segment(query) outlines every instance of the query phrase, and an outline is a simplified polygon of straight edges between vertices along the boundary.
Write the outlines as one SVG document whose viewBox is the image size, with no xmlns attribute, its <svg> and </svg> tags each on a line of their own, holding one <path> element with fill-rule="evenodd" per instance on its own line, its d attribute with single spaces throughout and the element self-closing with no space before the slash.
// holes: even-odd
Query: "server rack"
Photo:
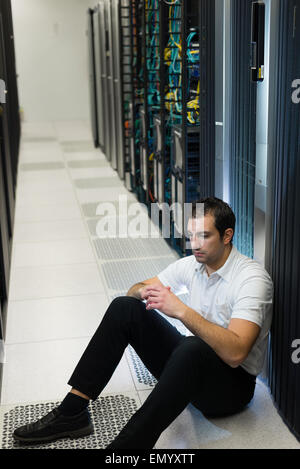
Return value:
<svg viewBox="0 0 300 469">
<path fill-rule="evenodd" d="M 95 7 L 93 17 L 94 39 L 95 61 L 95 82 L 96 86 L 97 108 L 98 139 L 98 143 L 101 150 L 105 153 L 105 140 L 106 128 L 105 130 L 106 121 L 104 113 L 107 108 L 106 96 L 105 75 L 105 63 L 104 59 L 105 37 L 101 27 L 100 20 L 101 2 Z M 104 47 L 102 46 L 104 43 Z"/>
<path fill-rule="evenodd" d="M 119 9 L 120 19 L 120 49 L 121 53 L 120 57 L 122 94 L 123 145 L 124 151 L 125 176 L 126 186 L 129 190 L 136 191 L 140 198 L 140 139 L 141 135 L 140 122 L 140 110 L 143 100 L 143 81 L 141 43 L 140 39 L 142 14 L 142 0 L 121 0 Z"/>
<path fill-rule="evenodd" d="M 123 133 L 122 108 L 122 92 L 121 75 L 120 52 L 120 42 L 121 40 L 119 6 L 120 0 L 111 0 L 111 23 L 112 45 L 112 63 L 113 75 L 114 97 L 114 117 L 116 137 L 115 143 L 116 161 L 116 165 L 120 179 L 124 181 L 125 175 L 125 164 L 123 140 L 122 131 Z"/>
<path fill-rule="evenodd" d="M 171 202 L 176 206 L 172 213 L 171 238 L 173 246 L 185 255 L 190 251 L 186 236 L 186 222 L 189 215 L 188 204 L 203 197 L 213 196 L 215 189 L 215 155 L 214 132 L 215 127 L 214 110 L 214 20 L 215 16 L 214 1 L 208 0 L 202 0 L 195 2 L 179 2 L 179 5 L 170 6 L 169 18 L 173 18 L 170 28 L 170 47 L 177 47 L 176 54 L 169 75 L 170 84 L 168 98 L 170 110 L 174 115 L 170 121 L 171 125 Z"/>
<path fill-rule="evenodd" d="M 145 200 L 149 206 L 154 203 L 160 211 L 160 227 L 166 223 L 162 206 L 166 204 L 175 208 L 172 212 L 170 225 L 172 245 L 181 252 L 186 253 L 185 224 L 183 213 L 184 204 L 197 199 L 201 196 L 214 195 L 215 158 L 214 137 L 214 1 L 205 0 L 193 1 L 178 0 L 174 2 L 161 2 L 157 0 L 150 0 L 143 3 L 143 21 L 142 28 L 144 65 L 143 69 L 144 93 L 143 103 L 139 113 L 141 133 L 140 150 L 140 177 Z"/>
<path fill-rule="evenodd" d="M 108 28 L 106 8 L 106 0 L 100 0 L 98 7 L 99 37 L 99 48 L 101 67 L 101 80 L 97 79 L 101 82 L 101 89 L 103 90 L 104 102 L 104 107 L 98 110 L 99 114 L 99 118 L 104 124 L 104 135 L 103 139 L 104 143 L 104 150 L 106 158 L 110 163 L 111 159 L 110 123 L 109 114 L 109 109 L 111 105 L 107 78 L 108 74 L 108 52 L 109 48 L 108 41 Z"/>
<path fill-rule="evenodd" d="M 122 104 L 120 54 L 120 35 L 119 0 L 101 0 L 97 5 L 93 11 L 93 27 L 94 39 L 95 65 L 94 69 L 97 105 L 97 125 L 99 145 L 101 149 L 105 154 L 113 169 L 118 171 L 120 179 L 124 179 L 125 175 L 124 154 L 124 150 L 122 140 Z"/>
<path fill-rule="evenodd" d="M 4 156 L 2 153 L 2 149 L 0 147 L 0 275 L 0 348 L 0 355 L 3 353 L 2 347 L 4 343 L 5 336 L 7 307 L 7 303 L 9 288 L 10 265 L 11 253 L 11 238 L 9 233 L 7 212 L 5 188 L 4 186 L 5 178 L 3 171 L 2 164 Z M 1 390 L 2 368 L 2 364 L 0 359 L 0 392 Z M 2 105 L 0 105 L 0 112 L 2 109 Z M 0 48 L 1 50 L 1 43 Z"/>
<path fill-rule="evenodd" d="M 160 108 L 158 113 L 154 115 L 154 177 L 154 185 L 153 192 L 154 198 L 158 205 L 166 203 L 171 204 L 170 171 L 170 143 L 171 115 L 168 115 L 166 107 L 166 91 L 168 83 L 169 69 L 165 59 L 165 52 L 168 45 L 169 37 L 168 25 L 170 21 L 168 15 L 171 12 L 166 4 L 160 3 L 159 26 L 159 43 L 156 48 L 160 58 L 159 64 Z"/>
<path fill-rule="evenodd" d="M 103 73 L 102 78 L 102 86 L 105 93 L 106 99 L 105 101 L 107 106 L 106 108 L 101 110 L 100 114 L 106 122 L 105 127 L 105 154 L 108 161 L 112 164 L 112 154 L 113 150 L 112 145 L 112 138 L 114 134 L 113 128 L 111 128 L 111 108 L 113 104 L 111 76 L 110 48 L 109 37 L 109 27 L 108 4 L 108 0 L 102 0 L 99 2 L 100 32 L 100 38 L 101 56 L 103 61 L 102 66 Z"/>
<path fill-rule="evenodd" d="M 118 170 L 128 189 L 136 191 L 140 201 L 147 203 L 149 210 L 152 203 L 156 204 L 162 216 L 161 206 L 177 204 L 178 211 L 174 210 L 170 224 L 173 246 L 186 253 L 185 224 L 181 213 L 184 204 L 205 195 L 214 195 L 214 69 L 214 0 L 178 0 L 171 2 L 156 0 L 122 0 L 113 3 L 109 0 L 102 0 L 99 5 L 99 37 L 102 44 L 102 56 L 105 61 L 102 68 L 106 75 L 107 119 L 105 138 L 105 152 L 113 167 Z"/>
<path fill-rule="evenodd" d="M 13 176 L 11 162 L 10 142 L 9 135 L 7 108 L 6 103 L 1 105 L 0 122 L 0 143 L 2 158 L 2 168 L 3 172 L 6 207 L 8 229 L 10 240 L 12 237 L 13 232 L 14 216 L 15 202 L 13 180 Z M 0 70 L 1 78 L 6 83 L 8 83 L 8 78 L 6 66 L 5 41 L 4 37 L 3 18 L 2 13 L 0 13 L 0 40 L 2 44 L 0 55 Z"/>
<path fill-rule="evenodd" d="M 280 415 L 293 433 L 300 441 L 300 372 L 299 353 L 300 323 L 299 319 L 300 299 L 299 286 L 300 268 L 300 248 L 299 241 L 300 219 L 300 188 L 299 184 L 300 172 L 300 116 L 299 85 L 296 89 L 290 86 L 300 77 L 300 58 L 299 54 L 300 32 L 300 0 L 280 0 L 279 7 L 277 36 L 278 40 L 276 80 L 275 139 L 272 160 L 274 159 L 274 184 L 272 214 L 272 237 L 271 241 L 272 251 L 271 274 L 274 284 L 274 302 L 273 319 L 271 331 L 271 349 L 269 371 L 269 380 L 272 394 Z"/>
<path fill-rule="evenodd" d="M 144 96 L 143 105 L 140 112 L 141 118 L 141 136 L 140 155 L 141 181 L 145 196 L 145 201 L 150 204 L 156 201 L 153 194 L 154 186 L 154 178 L 156 174 L 154 171 L 154 159 L 155 155 L 154 138 L 154 116 L 159 113 L 161 96 L 160 89 L 160 54 L 159 54 L 161 2 L 157 0 L 148 0 L 144 2 L 143 11 L 143 37 L 142 41 L 143 47 L 144 65 L 143 69 L 144 91 Z"/>
<path fill-rule="evenodd" d="M 256 156 L 256 113 L 257 83 L 251 82 L 250 67 L 251 10 L 252 0 L 243 1 L 233 0 L 232 5 L 232 83 L 231 88 L 232 102 L 230 156 L 230 200 L 237 219 L 235 235 L 235 244 L 240 251 L 249 257 L 253 257 L 254 209 L 255 176 Z"/>
<path fill-rule="evenodd" d="M 98 126 L 97 96 L 96 77 L 96 69 L 95 46 L 94 23 L 94 9 L 88 9 L 87 16 L 87 29 L 88 37 L 89 59 L 89 78 L 90 100 L 91 122 L 93 139 L 95 147 L 98 147 L 99 143 Z"/>
<path fill-rule="evenodd" d="M 11 4 L 10 0 L 5 0 L 1 2 L 1 8 L 3 19 L 3 35 L 6 53 L 5 55 L 6 73 L 6 78 L 9 88 L 6 98 L 7 123 L 9 130 L 9 140 L 13 186 L 13 191 L 15 196 L 15 191 L 17 176 L 18 160 L 20 139 L 21 131 L 19 111 L 19 103 L 17 83 L 17 78 L 15 54 L 14 41 L 14 31 L 13 26 Z"/>
<path fill-rule="evenodd" d="M 3 351 L 2 347 L 4 343 L 6 322 L 7 302 L 9 288 L 10 266 L 15 204 L 15 184 L 17 177 L 17 168 L 20 133 L 20 124 L 18 103 L 17 82 L 15 66 L 15 57 L 13 43 L 13 36 L 11 6 L 9 0 L 4 0 L 0 5 L 0 73 L 1 85 L 5 84 L 6 90 L 5 96 L 1 92 L 0 105 L 0 347 L 0 357 Z M 2 365 L 0 361 L 0 379 L 1 381 Z"/>
<path fill-rule="evenodd" d="M 107 61 L 107 88 L 109 100 L 109 107 L 107 110 L 108 115 L 109 143 L 109 160 L 113 169 L 117 170 L 117 147 L 116 140 L 117 136 L 116 131 L 116 123 L 115 102 L 114 73 L 114 65 L 113 56 L 114 52 L 113 45 L 112 18 L 112 9 L 111 0 L 106 0 L 104 6 L 105 13 L 105 17 L 107 40 L 107 49 L 106 53 Z"/>
</svg>

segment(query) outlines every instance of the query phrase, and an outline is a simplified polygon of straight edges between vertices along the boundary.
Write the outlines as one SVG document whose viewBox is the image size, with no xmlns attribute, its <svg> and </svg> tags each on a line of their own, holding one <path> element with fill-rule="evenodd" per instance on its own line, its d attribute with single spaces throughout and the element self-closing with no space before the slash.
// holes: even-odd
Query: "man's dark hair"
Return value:
<svg viewBox="0 0 300 469">
<path fill-rule="evenodd" d="M 230 228 L 233 229 L 233 233 L 235 230 L 236 218 L 230 206 L 222 200 L 214 197 L 209 197 L 207 198 L 203 198 L 199 200 L 192 203 L 192 218 L 197 218 L 197 204 L 204 204 L 204 215 L 209 214 L 213 215 L 215 220 L 215 227 L 219 232 L 221 240 L 224 235 L 226 229 Z"/>
</svg>

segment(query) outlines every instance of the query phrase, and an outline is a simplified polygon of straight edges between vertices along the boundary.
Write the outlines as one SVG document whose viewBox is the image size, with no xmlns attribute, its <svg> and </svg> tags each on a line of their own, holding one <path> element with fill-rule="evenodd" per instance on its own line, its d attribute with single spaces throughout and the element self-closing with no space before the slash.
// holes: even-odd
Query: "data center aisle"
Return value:
<svg viewBox="0 0 300 469">
<path fill-rule="evenodd" d="M 14 428 L 43 415 L 53 408 L 70 390 L 66 383 L 83 351 L 98 325 L 110 301 L 116 296 L 123 295 L 133 283 L 153 276 L 178 257 L 163 240 L 155 238 L 134 240 L 129 238 L 104 239 L 98 238 L 103 202 L 112 202 L 118 212 L 119 196 L 127 197 L 127 207 L 138 201 L 126 189 L 103 155 L 94 149 L 88 125 L 83 122 L 58 122 L 46 124 L 24 124 L 19 168 L 14 239 L 6 343 L 6 360 L 3 379 L 0 414 L 0 448 L 20 448 L 12 442 L 11 434 Z M 226 419 L 207 420 L 190 404 L 157 442 L 156 448 L 300 448 L 299 443 L 284 425 L 275 410 L 266 387 L 259 381 L 254 399 L 249 408 L 240 414 Z M 131 347 L 126 350 L 115 373 L 98 400 L 90 406 L 96 434 L 79 440 L 61 440 L 52 444 L 36 446 L 34 448 L 105 448 L 147 396 L 155 384 L 155 380 L 145 368 Z"/>
</svg>

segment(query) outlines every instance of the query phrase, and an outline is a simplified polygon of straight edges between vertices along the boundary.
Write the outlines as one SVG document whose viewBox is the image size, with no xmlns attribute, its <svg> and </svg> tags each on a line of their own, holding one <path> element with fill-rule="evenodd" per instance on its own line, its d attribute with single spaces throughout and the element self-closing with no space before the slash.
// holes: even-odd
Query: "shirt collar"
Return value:
<svg viewBox="0 0 300 469">
<path fill-rule="evenodd" d="M 226 281 L 229 281 L 231 272 L 232 265 L 238 251 L 234 245 L 232 245 L 232 248 L 230 253 L 226 261 L 223 266 L 212 274 L 211 276 L 215 276 L 217 275 L 221 277 Z M 205 264 L 203 264 L 199 267 L 198 271 L 202 274 L 205 274 L 206 272 Z"/>
</svg>

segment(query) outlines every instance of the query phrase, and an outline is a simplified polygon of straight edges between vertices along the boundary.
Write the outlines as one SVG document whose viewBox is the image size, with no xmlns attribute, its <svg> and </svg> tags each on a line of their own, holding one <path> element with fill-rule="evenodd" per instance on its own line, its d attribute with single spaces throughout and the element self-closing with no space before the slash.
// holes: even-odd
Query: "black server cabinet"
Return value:
<svg viewBox="0 0 300 469">
<path fill-rule="evenodd" d="M 274 158 L 275 162 L 274 173 L 274 186 L 272 258 L 271 275 L 274 282 L 274 300 L 273 321 L 271 330 L 270 379 L 271 391 L 276 405 L 280 414 L 293 433 L 300 441 L 300 321 L 299 317 L 300 305 L 300 292 L 299 288 L 300 268 L 300 245 L 299 241 L 300 223 L 300 101 L 300 57 L 299 53 L 300 35 L 300 0 L 280 0 L 279 5 L 278 46 L 278 62 L 276 82 L 276 120 Z"/>
<path fill-rule="evenodd" d="M 3 0 L 0 4 L 0 78 L 1 82 L 0 105 L 0 338 L 1 344 L 0 355 L 3 353 L 2 344 L 4 343 L 5 335 L 7 304 L 9 285 L 11 251 L 14 219 L 15 199 L 15 188 L 20 132 L 20 125 L 18 103 L 17 85 L 14 60 L 12 20 L 11 15 L 11 6 L 9 0 Z M 0 362 L 0 381 L 2 372 L 2 365 Z"/>
<path fill-rule="evenodd" d="M 6 98 L 6 105 L 7 119 L 9 130 L 9 142 L 13 185 L 14 193 L 16 185 L 19 149 L 21 131 L 19 111 L 19 103 L 17 83 L 17 78 L 14 43 L 14 34 L 12 16 L 11 4 L 10 0 L 2 0 L 1 5 L 1 9 L 3 21 L 2 25 L 3 29 L 4 43 L 6 52 L 5 56 L 6 80 L 9 89 Z"/>
<path fill-rule="evenodd" d="M 94 33 L 95 61 L 95 77 L 96 85 L 97 107 L 98 138 L 99 147 L 105 154 L 105 136 L 106 128 L 105 130 L 106 121 L 105 110 L 107 109 L 106 96 L 105 79 L 104 81 L 105 76 L 104 57 L 103 59 L 104 49 L 103 44 L 105 44 L 105 37 L 101 29 L 100 16 L 100 4 L 94 9 L 93 20 Z"/>
<path fill-rule="evenodd" d="M 232 31 L 232 80 L 230 85 L 231 97 L 231 124 L 230 147 L 230 199 L 232 207 L 236 215 L 235 245 L 245 255 L 253 258 L 254 250 L 254 208 L 255 186 L 256 146 L 256 115 L 257 83 L 251 81 L 251 75 L 250 66 L 251 62 L 250 51 L 252 1 L 248 0 L 243 1 L 233 0 L 231 13 Z"/>
<path fill-rule="evenodd" d="M 214 70 L 215 56 L 214 46 L 215 28 L 215 2 L 211 0 L 180 2 L 180 7 L 174 10 L 174 26 L 169 29 L 176 28 L 176 36 L 170 34 L 171 44 L 180 44 L 181 48 L 174 60 L 176 67 L 169 65 L 169 97 L 167 101 L 173 115 L 171 128 L 167 131 L 171 133 L 171 200 L 176 208 L 172 212 L 172 244 L 177 250 L 186 255 L 189 251 L 186 235 L 186 224 L 189 213 L 188 204 L 203 197 L 213 196 L 215 192 L 215 78 Z"/>
<path fill-rule="evenodd" d="M 1 159 L 1 163 L 2 167 L 4 184 L 6 207 L 7 222 L 8 226 L 9 237 L 12 238 L 13 231 L 15 202 L 14 195 L 13 176 L 11 162 L 10 144 L 8 124 L 7 113 L 7 102 L 1 104 L 0 119 L 0 137 Z M 2 13 L 0 13 L 0 40 L 1 44 L 0 57 L 0 79 L 7 84 L 7 97 L 5 101 L 8 101 L 9 87 L 8 79 L 6 71 L 6 65 L 5 46 L 3 30 L 3 20 Z"/>
<path fill-rule="evenodd" d="M 104 107 L 101 109 L 99 109 L 100 118 L 102 118 L 104 123 L 104 134 L 105 154 L 108 161 L 111 161 L 111 152 L 110 129 L 110 120 L 109 115 L 111 103 L 110 98 L 110 91 L 108 87 L 108 53 L 109 48 L 108 41 L 108 32 L 106 6 L 105 7 L 106 0 L 101 0 L 98 5 L 99 11 L 99 25 L 100 31 L 99 35 L 100 43 L 100 49 L 101 71 L 102 71 L 101 78 L 101 87 L 103 91 L 104 103 Z"/>
<path fill-rule="evenodd" d="M 111 19 L 112 41 L 112 60 L 113 74 L 114 96 L 114 114 L 116 137 L 116 164 L 119 176 L 121 180 L 125 180 L 125 161 L 123 141 L 123 131 L 122 108 L 122 102 L 121 67 L 120 45 L 121 41 L 121 26 L 120 17 L 119 0 L 112 0 L 111 5 Z M 130 185 L 127 180 L 128 189 Z"/>
<path fill-rule="evenodd" d="M 0 297 L 3 311 L 4 309 L 4 304 L 8 297 L 9 281 L 10 260 L 11 248 L 11 237 L 9 231 L 9 224 L 8 220 L 6 200 L 5 179 L 5 174 L 3 170 L 3 156 L 2 150 L 0 147 L 0 155 L 1 159 L 0 164 L 0 270 L 1 274 L 0 279 Z M 1 111 L 1 104 L 0 106 L 0 113 Z"/>
<path fill-rule="evenodd" d="M 107 110 L 108 114 L 109 130 L 109 152 L 110 150 L 109 160 L 113 169 L 117 171 L 117 147 L 116 138 L 117 138 L 116 129 L 115 97 L 114 74 L 114 60 L 113 53 L 114 55 L 113 42 L 112 15 L 112 4 L 111 0 L 106 0 L 104 5 L 105 9 L 105 17 L 107 32 L 107 88 L 109 100 L 109 107 Z"/>
<path fill-rule="evenodd" d="M 10 260 L 11 254 L 11 248 L 6 207 L 6 197 L 4 183 L 4 177 L 2 169 L 2 165 L 3 155 L 0 147 L 0 340 L 2 344 L 4 343 L 6 322 L 7 306 L 7 302 L 9 287 Z M 0 363 L 0 395 L 1 393 L 2 367 L 1 360 Z M 1 105 L 0 103 L 0 113 L 1 111 Z M 2 351 L 0 348 L 0 356 Z"/>
<path fill-rule="evenodd" d="M 88 39 L 89 61 L 89 77 L 90 99 L 91 123 L 92 127 L 92 131 L 93 139 L 95 147 L 98 147 L 99 143 L 98 130 L 98 123 L 97 100 L 96 75 L 95 50 L 94 20 L 94 10 L 89 9 L 87 13 L 88 33 Z"/>
<path fill-rule="evenodd" d="M 119 54 L 121 100 L 122 134 L 121 133 L 122 141 L 125 177 L 125 184 L 128 190 L 136 192 L 139 199 L 143 190 L 141 186 L 140 155 L 141 138 L 140 119 L 140 110 L 143 103 L 143 65 L 144 59 L 142 51 L 142 21 L 144 0 L 120 0 L 119 5 Z"/>
</svg>

